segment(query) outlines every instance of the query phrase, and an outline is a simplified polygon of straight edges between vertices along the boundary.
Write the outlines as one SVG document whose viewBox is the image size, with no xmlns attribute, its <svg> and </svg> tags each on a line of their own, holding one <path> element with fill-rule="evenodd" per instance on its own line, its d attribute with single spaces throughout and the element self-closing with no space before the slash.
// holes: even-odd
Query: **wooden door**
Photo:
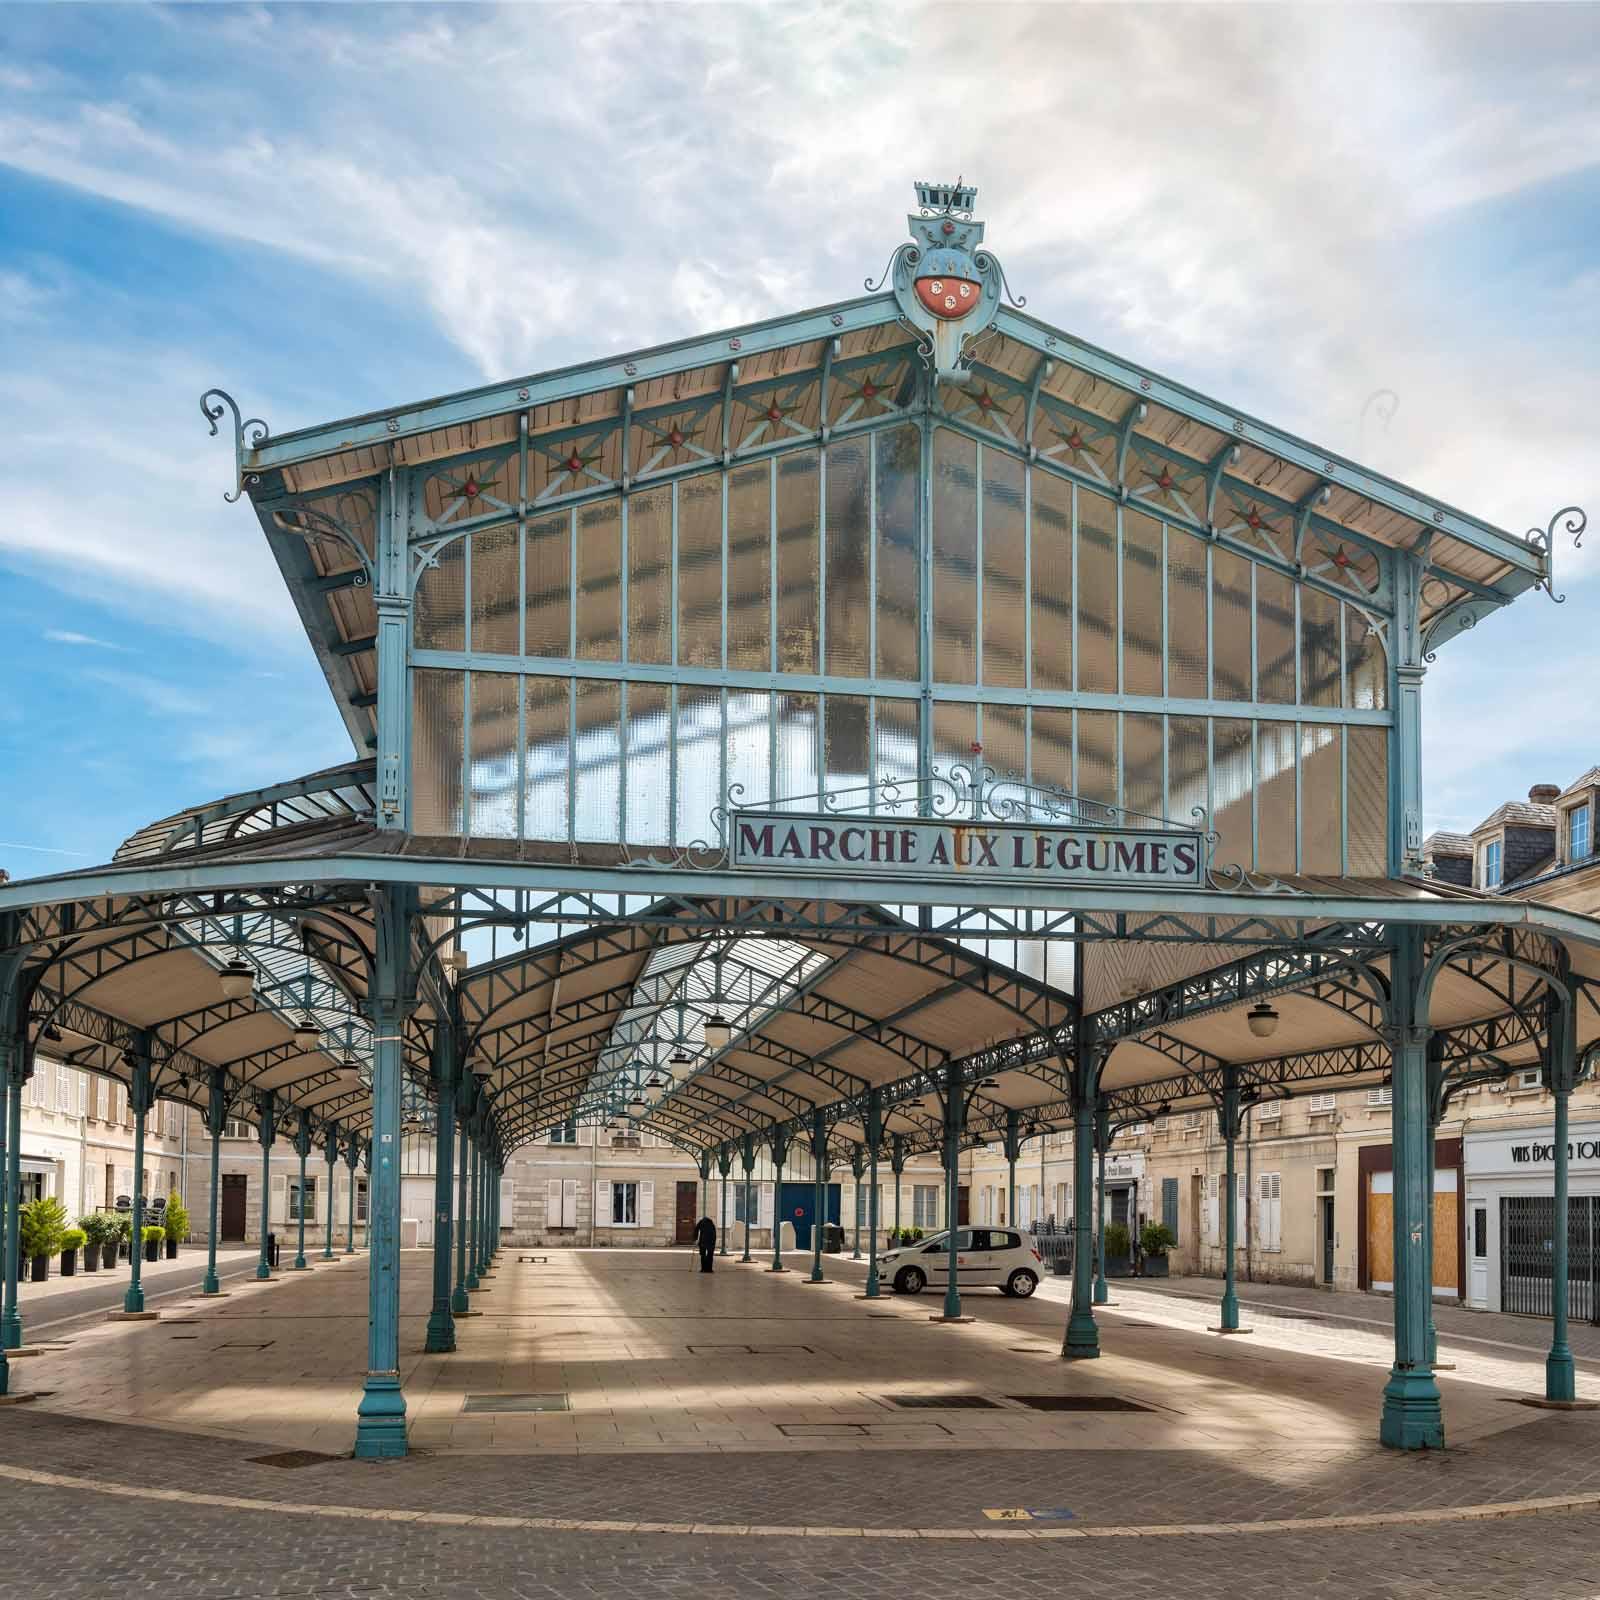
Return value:
<svg viewBox="0 0 1600 1600">
<path fill-rule="evenodd" d="M 698 1182 L 679 1180 L 676 1186 L 675 1243 L 682 1245 L 692 1244 L 697 1221 L 698 1199 Z"/>
<path fill-rule="evenodd" d="M 221 1241 L 243 1241 L 246 1236 L 246 1209 L 247 1177 L 242 1174 L 223 1174 L 220 1200 L 220 1227 L 219 1232 Z"/>
<path fill-rule="evenodd" d="M 970 1186 L 958 1184 L 957 1189 L 958 1225 L 967 1225 L 970 1221 Z"/>
</svg>

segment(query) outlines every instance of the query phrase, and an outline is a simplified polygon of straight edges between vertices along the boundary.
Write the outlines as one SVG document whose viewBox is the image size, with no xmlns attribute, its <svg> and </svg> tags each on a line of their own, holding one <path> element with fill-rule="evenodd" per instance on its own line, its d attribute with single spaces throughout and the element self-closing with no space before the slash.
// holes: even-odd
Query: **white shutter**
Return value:
<svg viewBox="0 0 1600 1600">
<path fill-rule="evenodd" d="M 1219 1214 L 1219 1181 L 1217 1175 L 1211 1173 L 1205 1181 L 1204 1228 L 1204 1242 L 1208 1245 L 1216 1245 L 1220 1239 Z"/>
<path fill-rule="evenodd" d="M 132 1189 L 132 1168 L 118 1167 L 116 1171 L 116 1195 L 131 1195 Z"/>
<path fill-rule="evenodd" d="M 638 1185 L 638 1227 L 645 1228 L 653 1226 L 654 1190 L 655 1184 L 650 1181 L 641 1181 Z"/>
<path fill-rule="evenodd" d="M 595 1185 L 593 1222 L 595 1226 L 609 1226 L 611 1221 L 611 1184 L 609 1180 L 598 1180 Z"/>
<path fill-rule="evenodd" d="M 774 1185 L 769 1182 L 760 1184 L 757 1216 L 759 1220 L 756 1225 L 760 1228 L 769 1230 L 773 1227 Z"/>
<path fill-rule="evenodd" d="M 562 1226 L 569 1228 L 577 1228 L 577 1198 L 578 1180 L 569 1178 L 561 1181 L 561 1197 L 560 1218 Z"/>
<path fill-rule="evenodd" d="M 274 1224 L 283 1224 L 287 1219 L 287 1174 L 274 1174 L 271 1178 L 271 1204 L 270 1221 Z"/>
<path fill-rule="evenodd" d="M 514 1226 L 515 1188 L 514 1180 L 509 1177 L 501 1177 L 500 1184 L 499 1226 L 502 1231 L 509 1230 Z"/>
<path fill-rule="evenodd" d="M 546 1188 L 546 1229 L 553 1229 L 565 1226 L 563 1215 L 563 1180 L 555 1178 L 547 1181 Z"/>
</svg>

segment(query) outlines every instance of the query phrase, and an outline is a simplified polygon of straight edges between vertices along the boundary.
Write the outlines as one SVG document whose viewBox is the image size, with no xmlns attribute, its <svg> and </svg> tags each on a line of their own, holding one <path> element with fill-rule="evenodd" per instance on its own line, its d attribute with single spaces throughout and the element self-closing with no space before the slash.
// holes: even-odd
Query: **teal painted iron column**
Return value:
<svg viewBox="0 0 1600 1600">
<path fill-rule="evenodd" d="M 775 1128 L 770 1135 L 770 1141 L 775 1171 L 772 1241 L 773 1258 L 770 1271 L 781 1272 L 788 1270 L 783 1264 L 781 1252 L 781 1231 L 784 1219 L 781 1214 L 783 1204 L 782 1187 L 782 1175 L 789 1144 L 789 1135 Z"/>
<path fill-rule="evenodd" d="M 712 1164 L 712 1153 L 710 1148 L 700 1150 L 697 1160 L 697 1169 L 699 1177 L 699 1185 L 697 1194 L 698 1208 L 697 1222 L 702 1218 L 710 1215 L 709 1181 Z"/>
<path fill-rule="evenodd" d="M 1426 1192 L 1427 1084 L 1427 996 L 1424 990 L 1423 932 L 1417 928 L 1390 928 L 1394 943 L 1386 1029 L 1392 1056 L 1395 1359 L 1384 1392 L 1379 1441 L 1387 1447 L 1407 1450 L 1444 1447 L 1440 1394 L 1428 1359 L 1427 1336 L 1431 1296 L 1431 1271 L 1426 1248 L 1426 1214 L 1433 1197 Z"/>
<path fill-rule="evenodd" d="M 4 1081 L 5 1115 L 7 1124 L 5 1194 L 5 1250 L 3 1311 L 0 1315 L 0 1347 L 17 1350 L 23 1343 L 23 1331 L 18 1299 L 20 1260 L 20 1134 L 22 1086 L 30 1074 L 27 1050 L 14 1036 L 5 1041 L 9 1049 Z"/>
<path fill-rule="evenodd" d="M 753 1173 L 755 1164 L 754 1141 L 751 1135 L 745 1134 L 741 1142 L 741 1164 L 744 1176 L 744 1231 L 743 1252 L 740 1258 L 740 1264 L 751 1264 L 753 1260 L 751 1249 L 751 1232 L 753 1197 Z"/>
<path fill-rule="evenodd" d="M 952 1062 L 947 1065 L 944 1099 L 945 1121 L 947 1264 L 948 1278 L 943 1311 L 944 1321 L 955 1321 L 961 1318 L 957 1247 L 959 1200 L 959 1159 L 965 1107 L 965 1095 L 960 1064 Z"/>
<path fill-rule="evenodd" d="M 258 1280 L 271 1278 L 269 1254 L 271 1153 L 276 1131 L 276 1115 L 275 1098 L 271 1090 L 258 1094 L 258 1139 L 262 1152 L 262 1167 L 260 1213 L 260 1245 L 258 1265 L 255 1275 Z M 138 1236 L 138 1225 L 135 1221 L 134 1238 Z M 135 1206 L 139 1202 L 136 1191 Z"/>
<path fill-rule="evenodd" d="M 9 1393 L 9 1362 L 5 1349 L 21 1346 L 20 1316 L 17 1311 L 18 1252 L 12 1245 L 19 1240 L 20 1160 L 13 1160 L 13 1152 L 18 1152 L 18 1139 L 11 1131 L 11 1083 L 19 1077 L 28 1054 L 27 1027 L 24 1018 L 30 1002 L 25 998 L 22 957 L 16 953 L 0 959 L 0 1284 L 0 1396 Z M 0 942 L 9 947 L 17 945 L 20 919 L 16 912 L 0 913 Z M 9 1338 L 11 1319 L 16 1318 L 16 1340 Z M 17 1095 L 20 1120 L 20 1080 Z"/>
<path fill-rule="evenodd" d="M 903 1135 L 898 1133 L 891 1136 L 891 1170 L 895 1180 L 894 1215 L 894 1235 L 897 1243 L 902 1229 L 902 1178 L 906 1161 L 905 1140 Z"/>
<path fill-rule="evenodd" d="M 1576 1008 L 1578 993 L 1564 972 L 1561 989 L 1553 993 L 1547 1008 L 1545 1084 L 1555 1097 L 1554 1136 L 1554 1204 L 1552 1266 L 1552 1339 L 1545 1366 L 1545 1399 L 1554 1403 L 1575 1401 L 1575 1364 L 1568 1340 L 1569 1290 L 1569 1099 L 1577 1078 Z"/>
<path fill-rule="evenodd" d="M 478 1221 L 481 1191 L 480 1174 L 480 1157 L 477 1140 L 477 1117 L 473 1116 L 473 1129 L 469 1133 L 469 1153 L 470 1167 L 468 1185 L 468 1208 L 466 1226 L 468 1241 L 466 1287 L 469 1292 L 480 1288 L 478 1272 Z"/>
<path fill-rule="evenodd" d="M 10 1260 L 9 1241 L 19 1220 L 11 1217 L 10 1184 L 8 1095 L 3 1090 L 10 1076 L 12 1056 L 24 1051 L 26 1042 L 16 1037 L 16 1006 L 6 1004 L 12 995 L 0 993 L 0 1285 L 4 1284 Z M 9 1393 L 10 1364 L 3 1339 L 0 1339 L 0 1397 Z M 13 962 L 9 973 L 0 972 L 0 982 L 16 975 L 17 966 Z M 5 1307 L 4 1288 L 0 1286 L 0 1317 Z"/>
<path fill-rule="evenodd" d="M 719 1245 L 718 1254 L 723 1257 L 727 1257 L 727 1195 L 728 1179 L 732 1170 L 733 1160 L 731 1147 L 726 1145 L 719 1148 L 717 1165 L 721 1181 L 719 1228 L 718 1233 Z"/>
<path fill-rule="evenodd" d="M 458 1170 L 456 1182 L 457 1194 L 454 1222 L 455 1248 L 455 1284 L 451 1299 L 452 1316 L 464 1315 L 471 1311 L 467 1288 L 467 1219 L 469 1168 L 468 1123 L 471 1100 L 470 1073 L 459 1072 L 456 1091 L 456 1110 L 459 1115 L 461 1135 L 459 1143 Z"/>
<path fill-rule="evenodd" d="M 220 1139 L 225 1124 L 227 1107 L 226 1076 L 222 1067 L 213 1067 L 209 1075 L 209 1090 L 206 1111 L 206 1125 L 210 1140 L 210 1187 L 207 1265 L 202 1284 L 202 1295 L 216 1295 L 220 1293 L 220 1285 L 216 1269 L 217 1247 L 220 1222 Z"/>
<path fill-rule="evenodd" d="M 349 1174 L 347 1241 L 344 1253 L 349 1256 L 356 1253 L 355 1243 L 357 1172 L 360 1161 L 360 1139 L 352 1133 L 348 1141 L 345 1158 Z"/>
<path fill-rule="evenodd" d="M 869 1090 L 866 1118 L 866 1129 L 869 1151 L 868 1201 L 869 1217 L 868 1267 L 865 1298 L 881 1298 L 878 1264 L 879 1210 L 878 1160 L 883 1135 L 881 1090 Z"/>
<path fill-rule="evenodd" d="M 1095 1118 L 1095 1140 L 1097 1177 L 1095 1208 L 1096 1212 L 1095 1245 L 1096 1272 L 1094 1288 L 1094 1304 L 1106 1304 L 1110 1300 L 1105 1273 L 1105 1167 L 1107 1146 L 1110 1141 L 1109 1106 L 1098 1106 Z"/>
<path fill-rule="evenodd" d="M 821 1265 L 822 1245 L 822 1231 L 825 1208 L 826 1182 L 828 1170 L 827 1143 L 827 1127 L 822 1107 L 815 1107 L 812 1116 L 811 1150 L 814 1164 L 815 1198 L 812 1235 L 813 1261 L 809 1281 L 813 1283 L 825 1282 Z"/>
<path fill-rule="evenodd" d="M 336 1173 L 339 1154 L 339 1129 L 337 1123 L 330 1123 L 325 1132 L 325 1144 L 324 1151 L 328 1169 L 328 1181 L 326 1223 L 326 1241 L 322 1259 L 329 1262 L 335 1259 L 333 1244 L 336 1185 Z"/>
<path fill-rule="evenodd" d="M 1015 1229 L 1019 1224 L 1016 1202 L 1016 1165 L 1020 1152 L 1019 1128 L 1020 1114 L 1016 1109 L 1007 1109 L 1004 1148 L 1008 1166 L 1007 1205 L 1005 1224 Z"/>
<path fill-rule="evenodd" d="M 1224 1289 L 1221 1300 L 1219 1323 L 1222 1332 L 1237 1332 L 1239 1328 L 1236 1281 L 1237 1211 L 1236 1143 L 1241 1127 L 1242 1114 L 1236 1067 L 1230 1064 L 1224 1067 L 1223 1080 L 1224 1084 L 1219 1109 L 1220 1130 L 1225 1143 L 1225 1172 Z"/>
<path fill-rule="evenodd" d="M 437 1094 L 435 1146 L 436 1174 L 434 1205 L 433 1271 L 432 1303 L 425 1341 L 425 1352 L 450 1353 L 457 1347 L 451 1305 L 451 1263 L 452 1241 L 451 1210 L 454 1168 L 456 1075 L 459 1063 L 455 1032 L 442 1017 L 435 1028 L 433 1073 Z"/>
<path fill-rule="evenodd" d="M 859 1261 L 861 1257 L 861 1238 L 863 1215 L 865 1207 L 861 1192 L 861 1181 L 866 1169 L 866 1154 L 860 1143 L 852 1145 L 850 1162 L 854 1185 L 853 1246 L 852 1259 Z"/>
<path fill-rule="evenodd" d="M 1426 1161 L 1425 1190 L 1429 1197 L 1427 1209 L 1426 1242 L 1430 1291 L 1428 1311 L 1427 1356 L 1430 1366 L 1438 1369 L 1438 1339 L 1432 1291 L 1435 1242 L 1434 1231 L 1434 1214 L 1436 1199 L 1436 1170 L 1438 1129 L 1443 1120 L 1449 1096 L 1446 1069 L 1443 1060 L 1443 1039 L 1436 1034 L 1430 1036 L 1427 1047 L 1427 1080 L 1426 1101 L 1428 1126 L 1425 1144 Z"/>
<path fill-rule="evenodd" d="M 354 1454 L 359 1459 L 397 1457 L 406 1454 L 406 1408 L 398 1371 L 401 1111 L 405 1019 L 414 1002 L 414 978 L 410 958 L 411 914 L 414 891 L 384 889 L 373 896 L 376 947 L 368 1009 L 372 1024 L 372 1121 L 369 1151 L 369 1329 L 368 1368 L 358 1414 Z"/>
<path fill-rule="evenodd" d="M 130 1281 L 124 1297 L 124 1311 L 130 1313 L 144 1312 L 145 1304 L 141 1280 L 144 1249 L 142 1235 L 144 1216 L 143 1186 L 145 1139 L 148 1111 L 153 1101 L 148 1035 L 141 1033 L 135 1035 L 131 1050 L 129 1097 L 135 1113 L 135 1136 L 130 1251 Z"/>
<path fill-rule="evenodd" d="M 302 1108 L 299 1117 L 299 1124 L 295 1136 L 294 1147 L 299 1159 L 299 1185 L 297 1209 L 297 1250 L 293 1270 L 309 1270 L 305 1254 L 305 1189 L 307 1178 L 307 1161 L 313 1145 L 310 1114 Z"/>
<path fill-rule="evenodd" d="M 365 1222 L 363 1247 L 370 1252 L 373 1238 L 373 1206 L 375 1191 L 372 1180 L 373 1162 L 373 1148 L 370 1136 L 363 1146 L 362 1153 L 363 1166 L 368 1180 L 368 1204 Z"/>
<path fill-rule="evenodd" d="M 1093 1359 L 1100 1355 L 1098 1331 L 1093 1312 L 1092 1254 L 1094 1246 L 1093 1214 L 1094 1210 L 1095 1119 L 1099 1063 L 1087 1045 L 1080 1042 L 1071 1065 L 1074 1101 L 1073 1212 L 1073 1273 L 1072 1306 L 1063 1343 L 1063 1356 L 1074 1359 Z"/>
</svg>

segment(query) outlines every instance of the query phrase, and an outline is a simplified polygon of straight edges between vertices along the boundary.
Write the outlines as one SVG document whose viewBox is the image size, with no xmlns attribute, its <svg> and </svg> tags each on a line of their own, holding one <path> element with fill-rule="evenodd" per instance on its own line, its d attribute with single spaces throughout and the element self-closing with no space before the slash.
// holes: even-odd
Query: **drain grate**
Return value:
<svg viewBox="0 0 1600 1600">
<path fill-rule="evenodd" d="M 1017 1353 L 1029 1355 L 1053 1355 L 1057 1352 L 1053 1348 L 1045 1347 L 1008 1347 L 1010 1353 Z"/>
<path fill-rule="evenodd" d="M 199 1325 L 201 1318 L 175 1318 L 162 1316 L 161 1321 L 165 1326 L 186 1326 Z"/>
<path fill-rule="evenodd" d="M 560 1412 L 570 1410 L 568 1396 L 564 1393 L 521 1393 L 517 1394 L 488 1394 L 468 1395 L 463 1398 L 462 1412 L 478 1414 L 546 1412 Z"/>
<path fill-rule="evenodd" d="M 776 1345 L 754 1346 L 746 1344 L 718 1344 L 714 1345 L 690 1345 L 685 1347 L 691 1355 L 701 1356 L 786 1355 L 804 1354 L 809 1355 L 816 1353 L 813 1348 L 802 1345 Z"/>
<path fill-rule="evenodd" d="M 1075 1412 L 1151 1412 L 1153 1408 L 1117 1396 L 1105 1395 L 1057 1395 L 1035 1396 L 1007 1396 L 1013 1403 L 1041 1411 Z"/>
<path fill-rule="evenodd" d="M 897 1407 L 911 1409 L 961 1409 L 966 1410 L 989 1409 L 1001 1409 L 996 1402 L 982 1396 L 963 1394 L 922 1394 L 918 1395 L 893 1395 L 883 1397 L 887 1403 Z"/>
<path fill-rule="evenodd" d="M 284 1469 L 295 1469 L 313 1466 L 327 1462 L 344 1459 L 336 1455 L 306 1450 L 289 1450 L 246 1459 L 248 1463 L 264 1465 Z"/>
<path fill-rule="evenodd" d="M 219 1349 L 244 1350 L 252 1350 L 259 1351 L 270 1347 L 276 1341 L 267 1341 L 259 1343 L 253 1342 L 224 1343 L 215 1347 Z"/>
<path fill-rule="evenodd" d="M 176 1340 L 197 1340 L 201 1336 L 190 1334 L 176 1334 L 171 1337 Z"/>
</svg>

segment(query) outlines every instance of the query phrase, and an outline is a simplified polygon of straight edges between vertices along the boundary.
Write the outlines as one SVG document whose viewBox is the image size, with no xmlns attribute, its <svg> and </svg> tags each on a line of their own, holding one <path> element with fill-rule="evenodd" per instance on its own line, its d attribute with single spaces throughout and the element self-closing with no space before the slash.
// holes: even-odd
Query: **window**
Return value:
<svg viewBox="0 0 1600 1600">
<path fill-rule="evenodd" d="M 366 1178 L 358 1178 L 356 1193 L 356 1220 L 365 1224 L 368 1216 L 368 1184 Z"/>
<path fill-rule="evenodd" d="M 290 1177 L 288 1184 L 288 1202 L 286 1214 L 286 1221 L 298 1221 L 301 1215 L 301 1192 L 298 1177 Z M 314 1221 L 316 1212 L 316 1179 L 307 1176 L 304 1193 L 304 1216 L 307 1221 Z"/>
<path fill-rule="evenodd" d="M 1148 1123 L 1133 1123 L 1118 1130 L 1116 1138 L 1141 1136 L 1148 1131 Z"/>
<path fill-rule="evenodd" d="M 231 1118 L 226 1120 L 223 1134 L 224 1138 L 232 1140 L 246 1140 L 254 1138 L 254 1130 L 248 1122 Z"/>
<path fill-rule="evenodd" d="M 611 1185 L 611 1225 L 616 1226 L 637 1226 L 638 1216 L 637 1208 L 638 1186 L 636 1182 L 622 1182 L 614 1181 Z"/>
<path fill-rule="evenodd" d="M 939 1199 L 939 1189 L 937 1185 L 916 1185 L 913 1189 L 913 1205 L 912 1226 L 931 1229 L 938 1227 Z"/>
<path fill-rule="evenodd" d="M 1498 839 L 1488 841 L 1484 846 L 1482 853 L 1482 888 L 1491 889 L 1499 887 L 1502 881 L 1503 851 L 1503 842 Z"/>
<path fill-rule="evenodd" d="M 1367 1105 L 1372 1108 L 1380 1108 L 1392 1106 L 1392 1086 L 1386 1086 L 1370 1089 L 1367 1093 Z"/>
<path fill-rule="evenodd" d="M 855 1226 L 865 1229 L 871 1225 L 870 1205 L 873 1191 L 870 1186 L 857 1185 L 855 1192 Z M 878 1214 L 880 1221 L 882 1217 L 881 1187 L 880 1187 L 878 1206 Z"/>
<path fill-rule="evenodd" d="M 1540 1069 L 1535 1068 L 1521 1070 L 1516 1074 L 1515 1087 L 1524 1090 L 1538 1090 L 1543 1088 L 1542 1074 Z"/>
<path fill-rule="evenodd" d="M 1472 1234 L 1472 1254 L 1474 1259 L 1483 1260 L 1487 1258 L 1487 1206 L 1476 1206 L 1473 1211 Z"/>
<path fill-rule="evenodd" d="M 1266 1100 L 1257 1105 L 1255 1113 L 1258 1122 L 1281 1120 L 1282 1112 L 1282 1102 L 1278 1100 Z"/>
<path fill-rule="evenodd" d="M 1281 1252 L 1281 1175 L 1277 1173 L 1263 1173 L 1258 1176 L 1256 1228 L 1257 1238 L 1263 1250 L 1269 1252 Z"/>
<path fill-rule="evenodd" d="M 1314 1094 L 1308 1098 L 1307 1107 L 1309 1115 L 1331 1114 L 1336 1108 L 1336 1097 L 1330 1093 Z"/>
<path fill-rule="evenodd" d="M 759 1187 L 753 1183 L 747 1188 L 741 1176 L 733 1189 L 733 1211 L 735 1224 L 742 1224 L 747 1220 L 746 1213 L 747 1195 L 750 1203 L 748 1220 L 753 1227 L 759 1225 Z"/>
<path fill-rule="evenodd" d="M 1186 1132 L 1201 1129 L 1204 1113 L 1197 1111 L 1192 1111 L 1184 1114 L 1181 1125 Z"/>
<path fill-rule="evenodd" d="M 1588 804 L 1571 808 L 1566 814 L 1567 830 L 1567 858 L 1569 862 L 1575 862 L 1588 858 L 1591 849 L 1590 808 Z"/>
<path fill-rule="evenodd" d="M 552 1129 L 548 1141 L 552 1145 L 575 1145 L 578 1141 L 576 1116 L 562 1124 Z"/>
</svg>

